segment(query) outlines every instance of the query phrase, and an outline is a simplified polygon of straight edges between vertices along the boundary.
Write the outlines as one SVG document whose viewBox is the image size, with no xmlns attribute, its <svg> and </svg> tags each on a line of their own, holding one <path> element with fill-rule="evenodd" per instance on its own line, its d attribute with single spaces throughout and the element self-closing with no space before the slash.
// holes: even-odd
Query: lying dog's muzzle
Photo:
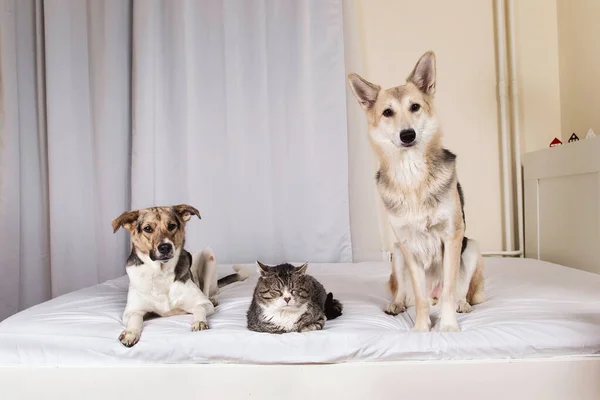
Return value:
<svg viewBox="0 0 600 400">
<path fill-rule="evenodd" d="M 150 255 L 151 260 L 156 261 L 165 261 L 171 259 L 173 256 L 173 248 L 172 244 L 168 243 L 162 243 L 157 246 L 157 250 L 156 251 L 152 251 Z"/>
</svg>

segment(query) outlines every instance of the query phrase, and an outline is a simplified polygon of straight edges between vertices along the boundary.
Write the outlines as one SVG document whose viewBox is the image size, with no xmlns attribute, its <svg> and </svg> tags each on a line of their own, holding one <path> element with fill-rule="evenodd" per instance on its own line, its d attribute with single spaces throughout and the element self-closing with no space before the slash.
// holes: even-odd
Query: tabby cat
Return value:
<svg viewBox="0 0 600 400">
<path fill-rule="evenodd" d="M 327 294 L 324 287 L 313 277 L 306 274 L 307 264 L 296 267 L 287 263 L 274 266 L 268 266 L 258 262 L 260 276 L 254 292 L 253 299 L 247 315 L 248 329 L 259 332 L 277 333 L 298 332 L 305 332 L 323 329 L 325 319 L 334 319 L 342 314 L 342 304 L 337 300 L 333 299 L 332 293 Z"/>
</svg>

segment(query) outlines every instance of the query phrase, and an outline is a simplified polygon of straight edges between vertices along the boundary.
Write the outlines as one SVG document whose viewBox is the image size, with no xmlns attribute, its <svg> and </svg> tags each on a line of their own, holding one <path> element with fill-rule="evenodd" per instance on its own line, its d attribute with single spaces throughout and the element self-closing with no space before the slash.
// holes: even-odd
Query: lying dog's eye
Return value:
<svg viewBox="0 0 600 400">
<path fill-rule="evenodd" d="M 388 108 L 384 110 L 382 115 L 385 117 L 392 117 L 394 115 L 394 111 L 392 109 Z"/>
<path fill-rule="evenodd" d="M 151 226 L 147 225 L 149 226 L 145 226 L 143 229 L 144 231 L 148 233 L 152 233 L 152 231 L 153 231 Z"/>
<path fill-rule="evenodd" d="M 169 223 L 167 228 L 168 228 L 169 231 L 171 231 L 175 230 L 176 226 L 177 228 L 176 224 L 172 223 Z"/>
<path fill-rule="evenodd" d="M 415 103 L 413 103 L 410 108 L 411 113 L 412 112 L 416 112 L 420 110 L 421 106 L 419 104 Z"/>
</svg>

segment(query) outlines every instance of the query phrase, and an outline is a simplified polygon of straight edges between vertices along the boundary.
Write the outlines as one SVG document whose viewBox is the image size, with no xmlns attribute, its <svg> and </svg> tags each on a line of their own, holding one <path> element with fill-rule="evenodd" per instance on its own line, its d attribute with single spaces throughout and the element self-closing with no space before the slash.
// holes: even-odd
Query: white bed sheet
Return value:
<svg viewBox="0 0 600 400">
<path fill-rule="evenodd" d="M 389 263 L 329 264 L 310 264 L 308 272 L 320 280 L 344 305 L 344 315 L 326 323 L 323 331 L 277 335 L 250 332 L 246 328 L 245 315 L 257 277 L 223 288 L 216 314 L 209 318 L 210 330 L 191 333 L 189 315 L 155 319 L 146 321 L 140 342 L 132 348 L 123 347 L 117 339 L 123 328 L 121 317 L 126 301 L 127 277 L 123 277 L 62 296 L 19 313 L 0 323 L 0 365 L 24 364 L 31 365 L 78 365 L 168 363 L 331 363 L 363 361 L 524 358 L 600 354 L 600 275 L 529 259 L 486 259 L 486 290 L 488 299 L 469 314 L 458 314 L 461 333 L 410 333 L 414 318 L 414 307 L 394 318 L 382 312 L 390 297 L 386 289 Z M 432 314 L 436 323 L 439 307 L 433 307 Z M 221 267 L 221 274 L 230 273 L 230 267 Z"/>
</svg>

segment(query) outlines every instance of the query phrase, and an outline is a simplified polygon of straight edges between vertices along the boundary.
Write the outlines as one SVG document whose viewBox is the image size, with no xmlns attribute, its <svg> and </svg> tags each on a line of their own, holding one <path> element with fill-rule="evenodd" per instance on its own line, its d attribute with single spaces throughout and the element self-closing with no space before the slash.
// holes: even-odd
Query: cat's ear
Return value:
<svg viewBox="0 0 600 400">
<path fill-rule="evenodd" d="M 261 276 L 265 276 L 265 274 L 267 274 L 269 270 L 269 266 L 266 265 L 257 260 L 256 262 L 258 267 L 259 272 Z"/>
<path fill-rule="evenodd" d="M 306 272 L 308 265 L 309 264 L 305 263 L 300 266 L 296 267 L 296 271 L 295 272 L 299 274 L 304 274 Z"/>
</svg>

